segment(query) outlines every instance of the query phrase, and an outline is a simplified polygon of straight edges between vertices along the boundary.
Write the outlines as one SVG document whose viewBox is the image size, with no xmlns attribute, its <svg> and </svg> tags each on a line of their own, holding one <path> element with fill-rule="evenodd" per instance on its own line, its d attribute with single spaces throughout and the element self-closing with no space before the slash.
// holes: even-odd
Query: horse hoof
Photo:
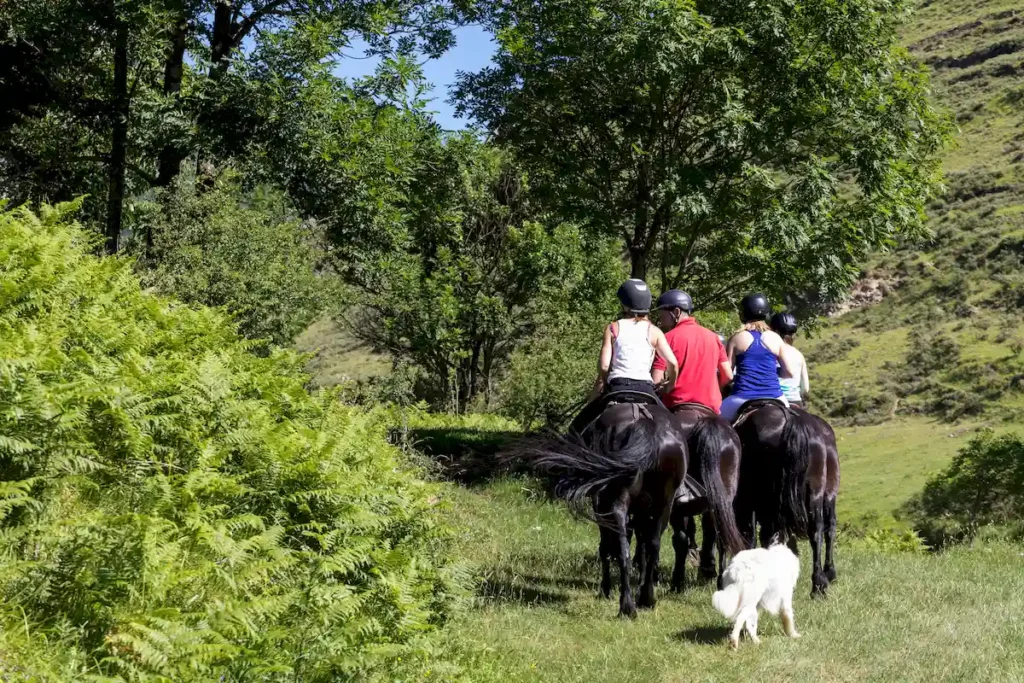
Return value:
<svg viewBox="0 0 1024 683">
<path fill-rule="evenodd" d="M 824 570 L 825 576 L 830 583 L 836 581 L 837 576 L 835 568 L 828 568 Z"/>
<path fill-rule="evenodd" d="M 670 592 L 680 594 L 685 591 L 685 585 L 681 582 L 677 583 L 673 582 L 670 587 Z"/>
<path fill-rule="evenodd" d="M 637 602 L 637 607 L 640 609 L 649 610 L 653 609 L 656 605 L 656 599 L 652 597 L 650 598 L 644 598 L 642 595 Z"/>
<path fill-rule="evenodd" d="M 636 619 L 638 615 L 636 606 L 631 603 L 620 606 L 620 611 L 619 613 L 620 617 L 625 617 L 631 619 Z"/>
<path fill-rule="evenodd" d="M 711 580 L 717 578 L 717 570 L 713 567 L 703 566 L 699 568 L 699 573 L 700 577 L 704 580 Z"/>
</svg>

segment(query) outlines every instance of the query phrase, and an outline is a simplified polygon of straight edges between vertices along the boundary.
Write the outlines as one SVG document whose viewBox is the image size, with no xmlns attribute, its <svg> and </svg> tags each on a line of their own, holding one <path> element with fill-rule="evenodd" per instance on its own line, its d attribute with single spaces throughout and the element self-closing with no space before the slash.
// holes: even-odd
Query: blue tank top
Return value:
<svg viewBox="0 0 1024 683">
<path fill-rule="evenodd" d="M 777 371 L 777 360 L 775 356 L 762 342 L 762 336 L 760 332 L 752 331 L 753 342 L 746 351 L 736 356 L 736 366 L 733 395 L 746 399 L 767 398 L 777 398 L 783 395 Z"/>
</svg>

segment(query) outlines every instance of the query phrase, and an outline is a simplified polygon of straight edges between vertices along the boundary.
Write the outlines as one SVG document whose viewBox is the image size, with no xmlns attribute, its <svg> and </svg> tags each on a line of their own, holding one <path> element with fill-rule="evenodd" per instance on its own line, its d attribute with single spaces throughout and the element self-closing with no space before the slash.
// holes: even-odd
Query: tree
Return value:
<svg viewBox="0 0 1024 683">
<path fill-rule="evenodd" d="M 557 223 L 537 211 L 530 201 L 527 178 L 506 152 L 481 142 L 468 133 L 438 145 L 434 162 L 426 166 L 411 189 L 407 240 L 401 250 L 381 253 L 372 279 L 364 283 L 364 301 L 374 325 L 353 327 L 370 341 L 400 357 L 409 358 L 425 372 L 429 394 L 437 406 L 462 411 L 482 397 L 486 403 L 492 399 L 494 378 L 503 371 L 512 352 L 547 320 L 572 308 L 569 299 L 595 283 L 588 278 L 586 240 L 575 227 Z"/>
<path fill-rule="evenodd" d="M 239 145 L 220 146 L 238 139 L 222 134 L 236 122 L 231 117 L 249 103 L 230 99 L 248 89 L 237 87 L 238 78 L 260 74 L 287 81 L 293 90 L 308 85 L 303 79 L 311 73 L 318 76 L 336 66 L 357 35 L 366 41 L 372 53 L 401 57 L 415 53 L 436 56 L 450 46 L 457 9 L 442 0 L 157 0 L 119 0 L 99 4 L 83 0 L 29 0 L 0 4 L 0 106 L 0 191 L 18 201 L 60 201 L 90 194 L 84 219 L 105 232 L 108 252 L 116 250 L 123 227 L 124 203 L 154 187 L 167 187 L 178 174 L 186 157 L 222 165 Z M 379 111 L 371 93 L 347 88 L 345 97 L 365 100 L 356 113 L 373 118 Z M 253 122 L 249 111 L 247 133 L 272 131 L 274 122 Z M 301 117 L 329 116 L 329 108 Z M 273 64 L 261 61 L 271 55 Z"/>
<path fill-rule="evenodd" d="M 103 226 L 107 251 L 115 251 L 122 226 L 122 208 L 126 197 L 137 188 L 147 186 L 151 177 L 137 162 L 147 131 L 142 121 L 152 122 L 153 101 L 145 93 L 158 59 L 163 6 L 161 0 L 95 3 L 78 0 L 29 1 L 0 5 L 0 28 L 2 32 L 0 74 L 0 190 L 17 201 L 61 201 L 85 194 L 107 199 L 92 204 L 85 215 Z"/>
<path fill-rule="evenodd" d="M 508 1 L 488 3 L 482 12 L 499 45 L 493 66 L 474 74 L 462 74 L 453 100 L 459 110 L 486 125 L 498 143 L 509 146 L 525 163 L 537 189 L 565 215 L 595 232 L 617 236 L 627 248 L 634 277 L 659 277 L 661 287 L 685 286 L 702 307 L 718 305 L 744 288 L 760 288 L 771 294 L 811 290 L 832 298 L 844 291 L 865 251 L 922 231 L 923 203 L 936 186 L 939 152 L 949 131 L 946 119 L 930 104 L 926 74 L 897 43 L 897 26 L 905 8 L 899 0 L 794 3 L 786 0 L 585 0 L 568 2 Z"/>
<path fill-rule="evenodd" d="M 326 266 L 323 232 L 314 221 L 302 221 L 281 192 L 263 186 L 244 193 L 236 173 L 228 169 L 198 192 L 191 180 L 183 177 L 170 188 L 158 191 L 155 201 L 138 203 L 132 225 L 136 234 L 150 236 L 149 240 L 136 240 L 130 251 L 137 255 L 142 284 L 189 303 L 223 307 L 233 315 L 243 336 L 286 346 L 330 305 L 334 304 L 339 290 L 334 272 Z"/>
<path fill-rule="evenodd" d="M 219 120 L 222 104 L 244 106 L 244 102 L 230 102 L 219 87 L 235 58 L 244 64 L 247 58 L 242 48 L 245 41 L 259 42 L 285 34 L 303 38 L 291 43 L 292 47 L 300 46 L 313 52 L 297 56 L 296 63 L 312 64 L 338 60 L 350 46 L 352 37 L 359 36 L 367 43 L 372 53 L 384 55 L 407 55 L 418 52 L 434 58 L 453 45 L 452 25 L 458 20 L 459 8 L 440 0 L 197 0 L 174 0 L 176 7 L 164 71 L 163 92 L 172 98 L 181 115 L 181 123 L 196 122 L 197 126 L 180 125 L 167 136 L 159 154 L 157 185 L 166 186 L 179 173 L 181 162 L 203 142 L 202 130 Z M 188 69 L 185 60 L 188 44 L 195 46 L 195 54 L 207 70 Z M 194 81 L 183 91 L 186 76 Z"/>
</svg>

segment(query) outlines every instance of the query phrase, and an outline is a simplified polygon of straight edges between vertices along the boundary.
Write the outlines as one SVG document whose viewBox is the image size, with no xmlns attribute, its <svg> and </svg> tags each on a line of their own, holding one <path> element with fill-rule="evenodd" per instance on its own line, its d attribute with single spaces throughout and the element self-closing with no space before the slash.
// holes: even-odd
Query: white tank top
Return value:
<svg viewBox="0 0 1024 683">
<path fill-rule="evenodd" d="M 655 352 L 649 340 L 650 329 L 651 323 L 647 320 L 619 320 L 618 325 L 618 333 L 613 340 L 613 354 L 608 379 L 624 378 L 641 381 L 653 381 L 651 371 Z"/>
<path fill-rule="evenodd" d="M 801 395 L 800 382 L 800 378 L 784 378 L 780 377 L 779 381 L 785 398 L 791 403 L 802 403 Z"/>
</svg>

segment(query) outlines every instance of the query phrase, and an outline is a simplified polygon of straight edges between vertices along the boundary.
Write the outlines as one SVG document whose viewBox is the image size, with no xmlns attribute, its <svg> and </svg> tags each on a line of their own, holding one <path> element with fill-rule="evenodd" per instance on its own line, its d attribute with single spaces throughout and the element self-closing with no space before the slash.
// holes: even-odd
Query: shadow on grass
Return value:
<svg viewBox="0 0 1024 683">
<path fill-rule="evenodd" d="M 525 473 L 526 469 L 502 463 L 501 453 L 523 439 L 523 433 L 508 431 L 490 431 L 462 428 L 430 428 L 410 430 L 407 437 L 413 447 L 433 460 L 445 479 L 469 486 L 481 485 L 507 474 Z"/>
<path fill-rule="evenodd" d="M 572 558 L 555 557 L 542 553 L 515 553 L 504 558 L 499 566 L 493 567 L 478 590 L 478 596 L 488 602 L 534 604 L 565 604 L 575 597 L 571 593 L 587 593 L 598 595 L 599 579 L 596 572 L 597 560 L 593 554 L 582 555 Z M 539 573 L 536 568 L 546 568 L 548 573 Z"/>
<path fill-rule="evenodd" d="M 528 604 L 564 604 L 570 601 L 570 596 L 563 593 L 550 590 L 534 585 L 529 585 L 531 577 L 522 577 L 518 579 L 507 579 L 502 577 L 489 579 L 483 583 L 478 591 L 478 596 L 488 603 L 506 604 L 511 603 Z"/>
<path fill-rule="evenodd" d="M 684 630 L 676 634 L 676 639 L 682 641 L 705 645 L 721 645 L 728 637 L 731 631 L 731 627 L 718 625 L 712 626 L 708 626 L 696 627 Z"/>
</svg>

